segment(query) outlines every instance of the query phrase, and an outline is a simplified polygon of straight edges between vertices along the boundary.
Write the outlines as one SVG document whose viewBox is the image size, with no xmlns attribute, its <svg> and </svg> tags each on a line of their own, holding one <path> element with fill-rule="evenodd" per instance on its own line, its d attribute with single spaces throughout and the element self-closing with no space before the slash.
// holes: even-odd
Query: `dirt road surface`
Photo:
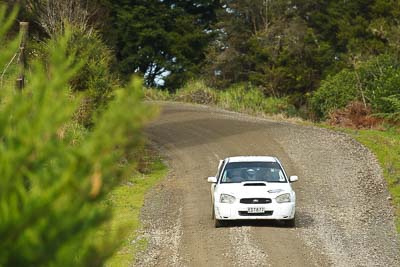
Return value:
<svg viewBox="0 0 400 267">
<path fill-rule="evenodd" d="M 166 158 L 170 169 L 169 176 L 149 193 L 142 212 L 144 228 L 141 238 L 148 238 L 148 249 L 138 255 L 135 266 L 347 266 L 400 266 L 400 247 L 394 224 L 393 210 L 388 199 L 389 195 L 377 161 L 369 151 L 346 135 L 323 129 L 267 120 L 202 106 L 162 102 L 163 110 L 159 119 L 148 127 L 147 132 L 150 139 L 159 147 Z M 236 155 L 273 155 L 279 158 L 290 175 L 299 175 L 299 182 L 293 184 L 297 194 L 297 228 L 286 228 L 278 222 L 238 222 L 216 229 L 211 218 L 210 186 L 205 178 L 215 175 L 219 159 Z"/>
</svg>

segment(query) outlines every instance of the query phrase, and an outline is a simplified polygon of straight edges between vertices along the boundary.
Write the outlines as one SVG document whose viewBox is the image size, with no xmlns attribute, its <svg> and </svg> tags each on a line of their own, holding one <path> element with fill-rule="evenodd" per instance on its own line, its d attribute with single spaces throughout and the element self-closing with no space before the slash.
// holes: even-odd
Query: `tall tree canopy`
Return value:
<svg viewBox="0 0 400 267">
<path fill-rule="evenodd" d="M 225 87 L 238 82 L 250 82 L 260 87 L 268 95 L 285 95 L 293 93 L 304 93 L 316 89 L 321 79 L 337 72 L 344 67 L 354 65 L 360 60 L 380 54 L 388 49 L 389 30 L 396 22 L 399 10 L 399 0 L 356 0 L 352 1 L 318 0 L 224 0 L 224 7 L 218 14 L 215 32 L 219 33 L 217 39 L 209 49 L 208 58 L 208 77 L 212 77 L 211 84 L 221 87 Z"/>
<path fill-rule="evenodd" d="M 400 51 L 398 19 L 400 12 L 400 0 L 223 0 L 94 0 L 89 3 L 94 7 L 87 21 L 91 25 L 100 26 L 104 38 L 114 51 L 117 61 L 116 68 L 125 78 L 134 73 L 139 73 L 145 77 L 147 86 L 160 86 L 173 90 L 192 78 L 202 77 L 209 84 L 219 88 L 225 88 L 235 83 L 249 82 L 262 90 L 265 95 L 281 96 L 291 94 L 303 95 L 319 87 L 320 81 L 339 72 L 344 68 L 353 68 L 362 62 L 394 48 Z M 11 5 L 17 2 L 23 3 L 21 16 L 35 22 L 33 26 L 43 33 L 43 13 L 43 7 L 51 3 L 68 3 L 73 2 L 85 6 L 88 0 L 61 1 L 49 0 L 2 0 Z"/>
<path fill-rule="evenodd" d="M 178 87 L 187 79 L 199 73 L 205 54 L 205 50 L 212 36 L 207 30 L 215 18 L 214 10 L 218 6 L 217 1 L 207 0 L 194 1 L 170 0 L 119 0 L 106 3 L 110 12 L 111 25 L 108 30 L 110 34 L 110 40 L 115 48 L 119 62 L 119 70 L 126 75 L 137 72 L 142 73 L 145 77 L 148 86 L 162 85 L 172 88 Z"/>
<path fill-rule="evenodd" d="M 303 92 L 315 87 L 323 71 L 330 62 L 327 58 L 333 58 L 328 44 L 318 39 L 314 31 L 299 14 L 297 6 L 291 1 L 283 0 L 279 1 L 270 0 L 242 1 L 230 0 L 225 2 L 225 9 L 219 13 L 219 24 L 216 30 L 220 33 L 219 38 L 210 50 L 208 63 L 210 67 L 209 72 L 214 73 L 214 84 L 223 87 L 235 82 L 249 81 L 261 87 L 266 94 L 277 96 L 291 92 Z"/>
</svg>

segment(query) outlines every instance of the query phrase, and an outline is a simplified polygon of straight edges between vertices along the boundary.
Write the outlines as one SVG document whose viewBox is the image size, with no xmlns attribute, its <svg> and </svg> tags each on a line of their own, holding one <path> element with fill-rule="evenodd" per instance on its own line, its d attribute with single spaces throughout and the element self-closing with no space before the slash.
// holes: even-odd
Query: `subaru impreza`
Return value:
<svg viewBox="0 0 400 267">
<path fill-rule="evenodd" d="M 288 227 L 295 227 L 295 211 L 296 195 L 290 184 L 298 180 L 298 176 L 292 176 L 288 177 L 281 163 L 276 157 L 264 156 L 239 156 L 237 157 L 230 157 L 220 161 L 216 176 L 208 177 L 208 181 L 211 185 L 212 213 L 212 217 L 215 221 L 215 227 L 223 226 L 226 221 L 231 220 L 279 220 L 284 222 Z"/>
</svg>

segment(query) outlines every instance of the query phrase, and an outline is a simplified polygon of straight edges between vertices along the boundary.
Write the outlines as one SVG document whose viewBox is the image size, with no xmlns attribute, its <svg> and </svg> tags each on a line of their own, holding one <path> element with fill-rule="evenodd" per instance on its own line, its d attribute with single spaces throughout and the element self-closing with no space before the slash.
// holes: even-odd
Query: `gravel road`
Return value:
<svg viewBox="0 0 400 267">
<path fill-rule="evenodd" d="M 140 238 L 148 238 L 149 248 L 137 256 L 136 266 L 348 266 L 400 266 L 400 241 L 394 225 L 394 211 L 387 199 L 389 195 L 377 161 L 370 152 L 347 135 L 317 128 L 267 120 L 208 107 L 174 103 L 162 103 L 163 110 L 159 119 L 147 128 L 148 135 L 166 157 L 171 171 L 166 179 L 149 192 L 142 211 L 143 231 Z M 290 175 L 299 175 L 299 182 L 293 184 L 297 194 L 297 228 L 284 228 L 279 222 L 237 222 L 216 230 L 211 219 L 210 187 L 205 178 L 215 174 L 219 159 L 236 155 L 273 155 L 279 158 Z"/>
</svg>

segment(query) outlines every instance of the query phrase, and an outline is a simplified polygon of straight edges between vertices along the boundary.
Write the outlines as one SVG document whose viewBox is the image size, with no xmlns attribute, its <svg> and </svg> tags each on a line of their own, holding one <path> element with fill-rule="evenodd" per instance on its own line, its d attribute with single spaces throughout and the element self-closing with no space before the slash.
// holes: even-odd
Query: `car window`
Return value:
<svg viewBox="0 0 400 267">
<path fill-rule="evenodd" d="M 239 183 L 249 181 L 261 181 L 275 183 L 283 183 L 287 182 L 285 175 L 279 164 L 275 162 L 234 162 L 232 163 L 228 163 L 224 169 L 221 179 L 221 183 Z"/>
</svg>

